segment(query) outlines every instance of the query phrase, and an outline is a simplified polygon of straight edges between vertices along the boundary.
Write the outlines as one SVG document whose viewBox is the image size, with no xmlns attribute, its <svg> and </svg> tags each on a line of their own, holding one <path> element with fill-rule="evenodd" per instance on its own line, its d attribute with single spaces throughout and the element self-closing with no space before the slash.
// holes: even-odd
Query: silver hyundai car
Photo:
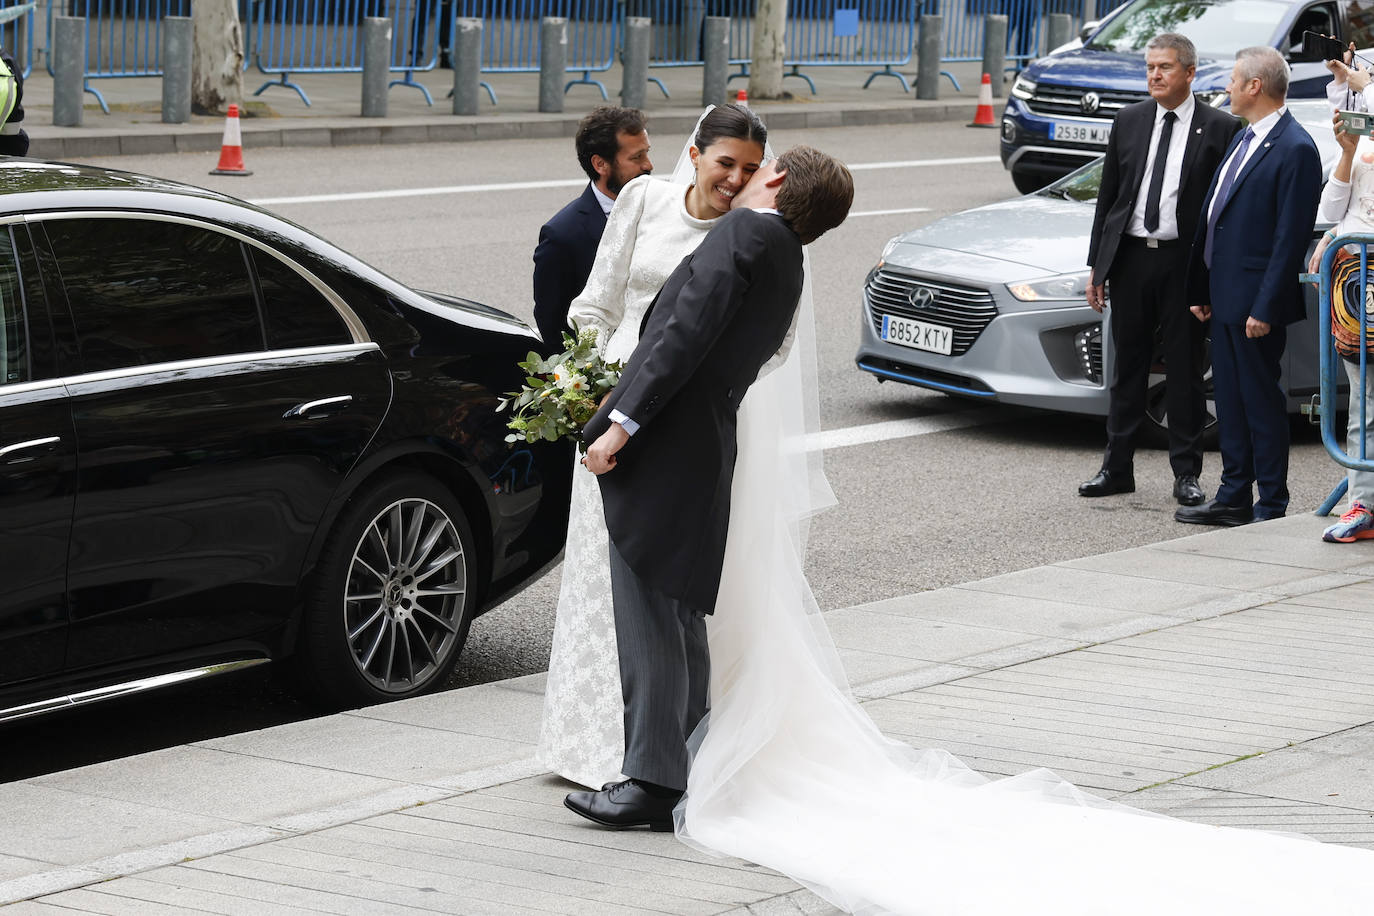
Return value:
<svg viewBox="0 0 1374 916">
<path fill-rule="evenodd" d="M 955 214 L 891 239 L 865 282 L 857 366 L 882 381 L 898 381 L 972 399 L 1106 417 L 1111 376 L 1110 323 L 1088 306 L 1085 296 L 1089 275 L 1086 260 L 1102 166 L 1100 158 L 1037 192 Z M 1315 292 L 1308 286 L 1308 320 L 1291 328 L 1282 376 L 1294 411 L 1319 391 Z M 1328 173 L 1339 154 L 1326 102 L 1290 102 L 1290 110 L 1316 140 Z M 1159 432 L 1167 428 L 1162 367 L 1151 379 L 1147 413 Z M 1314 243 L 1327 227 L 1314 228 Z"/>
</svg>

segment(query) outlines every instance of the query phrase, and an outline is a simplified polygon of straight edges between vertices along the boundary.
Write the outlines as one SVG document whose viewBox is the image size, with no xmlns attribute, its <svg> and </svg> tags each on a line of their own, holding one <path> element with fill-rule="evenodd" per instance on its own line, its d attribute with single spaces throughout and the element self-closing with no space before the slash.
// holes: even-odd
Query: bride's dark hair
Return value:
<svg viewBox="0 0 1374 916">
<path fill-rule="evenodd" d="M 726 138 L 740 139 L 755 142 L 763 146 L 767 140 L 767 129 L 761 120 L 749 108 L 732 103 L 719 106 L 707 113 L 700 123 L 693 143 L 699 151 L 704 151 L 719 139 Z"/>
</svg>

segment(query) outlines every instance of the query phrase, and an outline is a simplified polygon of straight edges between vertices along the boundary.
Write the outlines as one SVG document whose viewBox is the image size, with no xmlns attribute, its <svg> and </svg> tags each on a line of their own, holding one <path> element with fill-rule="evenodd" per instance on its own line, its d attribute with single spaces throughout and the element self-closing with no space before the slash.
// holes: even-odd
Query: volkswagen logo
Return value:
<svg viewBox="0 0 1374 916">
<path fill-rule="evenodd" d="M 929 309 L 935 307 L 936 291 L 928 287 L 922 286 L 915 286 L 908 292 L 908 299 L 911 305 L 917 309 Z"/>
<path fill-rule="evenodd" d="M 1082 97 L 1080 101 L 1080 107 L 1083 113 L 1090 115 L 1094 114 L 1098 111 L 1100 104 L 1100 97 L 1096 92 L 1088 91 Z"/>
</svg>

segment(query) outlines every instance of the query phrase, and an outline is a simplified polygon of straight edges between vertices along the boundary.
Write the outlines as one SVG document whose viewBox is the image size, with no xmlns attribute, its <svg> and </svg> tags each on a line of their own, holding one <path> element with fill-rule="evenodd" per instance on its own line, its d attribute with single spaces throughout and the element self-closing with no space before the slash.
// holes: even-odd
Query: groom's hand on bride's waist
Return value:
<svg viewBox="0 0 1374 916">
<path fill-rule="evenodd" d="M 628 442 L 630 435 L 620 423 L 614 422 L 589 447 L 586 455 L 582 460 L 583 464 L 595 474 L 602 475 L 615 467 L 617 462 L 616 454 Z"/>
</svg>

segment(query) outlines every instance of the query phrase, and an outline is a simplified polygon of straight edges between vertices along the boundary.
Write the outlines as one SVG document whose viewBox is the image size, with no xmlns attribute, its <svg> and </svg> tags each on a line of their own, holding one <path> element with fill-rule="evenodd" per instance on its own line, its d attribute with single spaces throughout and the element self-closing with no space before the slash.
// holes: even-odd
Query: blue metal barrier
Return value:
<svg viewBox="0 0 1374 916">
<path fill-rule="evenodd" d="M 431 106 L 434 102 L 427 88 L 414 80 L 414 72 L 432 70 L 438 66 L 441 47 L 447 48 L 453 24 L 452 3 L 442 0 L 250 0 L 253 21 L 246 56 L 263 74 L 278 74 L 278 79 L 266 83 L 254 92 L 257 96 L 275 85 L 293 89 L 308 107 L 311 103 L 303 89 L 289 79 L 293 74 L 360 72 L 363 68 L 363 20 L 372 17 L 387 17 L 393 22 L 389 70 L 404 74 L 401 79 L 391 81 L 390 86 L 403 85 L 419 90 Z"/>
<path fill-rule="evenodd" d="M 9 52 L 20 68 L 20 75 L 26 78 L 32 73 L 34 54 L 33 29 L 36 3 L 19 0 L 0 0 L 0 46 Z"/>
<path fill-rule="evenodd" d="M 1368 341 L 1371 312 L 1371 279 L 1370 245 L 1374 243 L 1374 233 L 1352 233 L 1336 237 L 1324 252 L 1318 277 L 1304 276 L 1306 280 L 1319 279 L 1320 425 L 1323 443 L 1329 455 L 1340 465 L 1357 470 L 1374 471 L 1374 455 L 1369 454 L 1366 445 L 1368 437 L 1365 421 L 1368 411 L 1368 387 L 1370 355 L 1365 347 L 1360 348 L 1359 362 L 1361 383 L 1357 392 L 1353 386 L 1350 393 L 1350 408 L 1354 411 L 1358 393 L 1359 409 L 1359 455 L 1348 455 L 1346 442 L 1338 440 L 1335 427 L 1340 379 L 1336 373 L 1344 374 L 1336 351 L 1332 323 L 1333 295 L 1332 278 L 1337 253 L 1347 246 L 1359 248 L 1360 274 L 1359 289 L 1364 291 L 1359 316 L 1359 336 L 1362 341 Z M 1328 515 L 1348 488 L 1345 477 L 1317 510 L 1318 516 Z"/>
<path fill-rule="evenodd" d="M 52 3 L 49 7 L 48 30 L 52 35 L 54 16 L 64 7 L 67 15 L 85 17 L 86 51 L 84 90 L 95 96 L 103 112 L 109 114 L 109 108 L 102 95 L 88 84 L 90 79 L 160 75 L 161 20 L 167 16 L 191 16 L 191 0 L 68 0 L 66 4 Z M 50 56 L 46 68 L 53 75 L 53 64 Z"/>
<path fill-rule="evenodd" d="M 457 17 L 483 18 L 482 72 L 538 72 L 541 46 L 541 20 L 548 16 L 568 19 L 567 68 L 583 75 L 566 83 L 565 93 L 575 85 L 596 86 L 604 100 L 609 100 L 605 85 L 591 78 L 591 73 L 608 71 L 616 60 L 621 3 L 616 0 L 453 0 Z M 491 88 L 486 86 L 488 93 L 495 102 Z"/>
</svg>

